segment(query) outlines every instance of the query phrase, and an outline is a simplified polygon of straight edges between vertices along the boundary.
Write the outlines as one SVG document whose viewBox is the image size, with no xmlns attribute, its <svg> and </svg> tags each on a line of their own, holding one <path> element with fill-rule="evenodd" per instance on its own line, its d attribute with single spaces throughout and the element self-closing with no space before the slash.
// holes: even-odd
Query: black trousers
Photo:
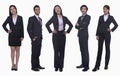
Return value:
<svg viewBox="0 0 120 76">
<path fill-rule="evenodd" d="M 95 67 L 99 67 L 101 62 L 102 53 L 103 49 L 103 44 L 105 40 L 106 53 L 105 60 L 105 66 L 108 66 L 110 57 L 110 46 L 111 36 L 110 32 L 106 32 L 108 33 L 101 34 L 99 35 L 98 46 L 98 51 L 96 63 Z"/>
<path fill-rule="evenodd" d="M 82 65 L 84 68 L 88 68 L 89 66 L 89 57 L 88 44 L 88 31 L 86 30 L 82 30 L 80 31 L 78 37 L 79 35 L 79 42 L 81 54 L 82 61 Z"/>
<path fill-rule="evenodd" d="M 34 41 L 32 41 L 32 49 L 31 60 L 32 68 L 38 68 L 40 65 L 39 57 L 41 52 L 41 46 L 42 40 L 40 36 L 39 38 L 38 38 Z"/>
<path fill-rule="evenodd" d="M 63 68 L 64 66 L 64 54 L 65 50 L 66 36 L 62 33 L 64 32 L 58 32 L 55 34 L 53 34 L 53 38 L 52 38 L 54 50 L 54 68 Z"/>
</svg>

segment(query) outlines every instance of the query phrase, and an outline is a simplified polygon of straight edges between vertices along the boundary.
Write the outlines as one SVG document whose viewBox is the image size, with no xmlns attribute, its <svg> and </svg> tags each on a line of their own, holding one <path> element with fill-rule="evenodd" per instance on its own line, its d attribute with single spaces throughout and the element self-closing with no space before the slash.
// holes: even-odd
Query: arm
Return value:
<svg viewBox="0 0 120 76">
<path fill-rule="evenodd" d="M 52 33 L 52 31 L 50 27 L 50 24 L 53 23 L 53 17 L 46 23 L 46 27 L 49 33 Z"/>
<path fill-rule="evenodd" d="M 113 33 L 114 31 L 118 26 L 117 22 L 115 21 L 114 17 L 112 17 L 112 21 L 114 25 L 114 26 L 111 30 Z"/>
<path fill-rule="evenodd" d="M 67 29 L 67 33 L 71 33 L 70 32 L 73 26 L 72 24 L 68 19 L 67 17 L 66 20 L 66 21 L 69 26 L 68 31 Z"/>
<path fill-rule="evenodd" d="M 7 27 L 6 27 L 9 22 L 9 16 L 5 21 L 2 26 L 4 30 L 8 33 L 8 31 Z"/>
<path fill-rule="evenodd" d="M 28 23 L 27 30 L 30 37 L 32 40 L 34 37 L 32 31 L 33 22 L 31 18 L 29 18 Z"/>
<path fill-rule="evenodd" d="M 21 28 L 22 26 L 21 31 L 21 38 L 24 38 L 24 31 L 23 20 L 21 16 Z"/>
<path fill-rule="evenodd" d="M 80 26 L 79 23 L 80 18 L 79 18 L 75 26 L 75 28 L 79 30 Z"/>
<path fill-rule="evenodd" d="M 98 26 L 97 27 L 96 36 L 99 36 L 99 32 L 98 29 L 99 31 L 100 22 L 100 18 L 99 16 Z"/>
</svg>

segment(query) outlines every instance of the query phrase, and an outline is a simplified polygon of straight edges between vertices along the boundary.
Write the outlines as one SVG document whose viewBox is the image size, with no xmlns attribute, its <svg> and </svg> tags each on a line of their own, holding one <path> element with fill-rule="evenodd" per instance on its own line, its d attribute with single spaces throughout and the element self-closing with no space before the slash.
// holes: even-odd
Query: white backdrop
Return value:
<svg viewBox="0 0 120 76">
<path fill-rule="evenodd" d="M 120 65 L 119 57 L 120 59 L 120 50 L 119 45 L 120 45 L 119 41 L 120 37 L 120 33 L 119 28 L 113 33 L 112 32 L 111 49 L 111 57 L 110 61 L 109 68 L 108 70 L 104 70 L 105 52 L 105 48 L 103 51 L 102 61 L 101 64 L 100 71 L 93 73 L 92 70 L 94 67 L 96 59 L 97 51 L 97 41 L 95 36 L 98 20 L 99 16 L 103 14 L 103 6 L 106 4 L 110 5 L 111 9 L 110 11 L 111 15 L 113 15 L 118 23 L 119 25 L 120 17 L 120 13 L 119 6 L 120 8 L 119 0 L 0 0 L 0 47 L 0 75 L 3 76 L 9 76 L 7 75 L 14 76 L 22 76 L 26 75 L 33 76 L 45 76 L 49 75 L 54 76 L 69 76 L 67 75 L 74 76 L 86 76 L 90 75 L 91 76 L 107 76 L 111 75 L 120 74 L 119 71 Z M 77 31 L 74 26 L 73 28 L 70 34 L 67 35 L 66 47 L 65 56 L 65 67 L 63 72 L 62 73 L 56 72 L 55 73 L 53 65 L 54 63 L 54 55 L 52 41 L 52 35 L 48 33 L 48 32 L 45 26 L 46 22 L 50 19 L 53 14 L 53 7 L 57 4 L 58 4 L 62 7 L 63 13 L 66 17 L 67 16 L 70 21 L 75 25 L 76 22 L 78 18 L 81 14 L 80 10 L 79 10 L 81 5 L 85 4 L 89 7 L 88 14 L 91 15 L 91 21 L 89 27 L 89 44 L 90 64 L 90 69 L 89 71 L 85 73 L 80 69 L 76 69 L 76 66 L 81 64 L 81 56 L 79 48 L 78 40 L 77 35 Z M 21 53 L 19 63 L 19 68 L 17 72 L 12 72 L 11 69 L 10 49 L 10 48 L 8 45 L 8 34 L 3 30 L 2 25 L 5 20 L 9 14 L 9 6 L 12 4 L 16 5 L 16 6 L 18 10 L 18 14 L 22 16 L 24 21 L 24 25 L 25 35 L 24 41 L 22 42 Z M 41 13 L 40 16 L 42 17 L 43 21 L 43 39 L 41 57 L 41 65 L 46 67 L 46 69 L 36 73 L 36 72 L 31 71 L 31 44 L 30 39 L 27 32 L 26 28 L 27 28 L 28 19 L 29 17 L 34 15 L 33 8 L 36 4 L 40 5 L 41 9 Z M 113 25 L 112 23 L 111 26 Z"/>
</svg>

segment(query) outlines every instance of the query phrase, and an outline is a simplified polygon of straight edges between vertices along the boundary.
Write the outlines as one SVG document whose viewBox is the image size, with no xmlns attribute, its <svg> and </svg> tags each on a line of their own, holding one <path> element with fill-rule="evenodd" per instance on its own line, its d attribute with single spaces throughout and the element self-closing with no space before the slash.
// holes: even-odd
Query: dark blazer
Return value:
<svg viewBox="0 0 120 76">
<path fill-rule="evenodd" d="M 33 17 L 30 17 L 28 21 L 28 25 L 27 30 L 31 39 L 32 39 L 36 36 L 38 36 L 42 38 L 42 23 L 41 24 L 35 16 L 31 16 Z M 42 22 L 42 18 L 41 21 Z"/>
<path fill-rule="evenodd" d="M 18 15 L 16 25 L 14 25 L 12 18 L 12 16 L 8 16 L 6 20 L 3 24 L 4 25 L 2 25 L 5 31 L 8 32 L 8 30 L 6 26 L 7 26 L 8 23 L 9 25 L 9 26 L 12 31 L 9 35 L 13 36 L 18 37 L 24 38 L 24 32 L 23 21 L 22 17 Z"/>
<path fill-rule="evenodd" d="M 52 23 L 53 23 L 53 26 L 56 31 L 58 31 L 58 25 L 59 25 L 58 21 L 58 17 L 56 16 L 52 16 L 52 17 L 46 24 L 46 25 L 47 28 L 50 34 L 52 31 L 49 25 Z M 65 25 L 68 24 L 69 26 L 68 30 L 67 31 L 68 34 L 71 30 L 73 26 L 71 22 L 69 21 L 67 17 L 63 16 L 61 17 L 63 17 L 63 21 L 64 29 L 63 31 L 65 31 Z"/>
<path fill-rule="evenodd" d="M 107 29 L 110 28 L 110 24 L 113 23 L 114 25 L 115 26 L 111 29 L 113 33 L 113 31 L 118 27 L 118 25 L 115 20 L 113 16 L 109 15 L 109 16 L 106 22 L 104 20 L 104 15 L 103 15 L 99 17 L 98 25 L 97 29 L 96 36 L 99 36 L 99 34 L 108 32 Z"/>
<path fill-rule="evenodd" d="M 88 27 L 90 23 L 91 17 L 90 16 L 86 14 L 83 19 L 82 21 L 81 18 L 83 16 L 80 16 L 77 22 L 79 25 L 80 26 L 75 26 L 76 29 L 78 29 L 78 37 L 80 35 L 80 31 L 88 31 Z"/>
</svg>

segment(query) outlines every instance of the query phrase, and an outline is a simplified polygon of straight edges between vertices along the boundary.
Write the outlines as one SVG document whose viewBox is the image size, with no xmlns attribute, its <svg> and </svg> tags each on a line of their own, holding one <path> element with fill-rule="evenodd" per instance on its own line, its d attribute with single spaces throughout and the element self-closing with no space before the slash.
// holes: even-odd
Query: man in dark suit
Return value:
<svg viewBox="0 0 120 76">
<path fill-rule="evenodd" d="M 88 9 L 86 5 L 82 5 L 80 9 L 82 13 L 82 16 L 80 16 L 77 22 L 75 27 L 77 27 L 75 28 L 79 30 L 78 31 L 79 43 L 82 57 L 82 63 L 79 67 L 78 65 L 77 68 L 84 68 L 83 71 L 87 71 L 89 68 L 89 58 L 88 45 L 88 26 L 90 22 L 91 17 L 88 15 L 87 16 L 87 11 Z"/>
<path fill-rule="evenodd" d="M 39 58 L 41 50 L 42 36 L 42 20 L 39 16 L 40 12 L 40 8 L 37 4 L 35 7 L 34 5 L 34 9 L 35 15 L 29 18 L 27 30 L 31 39 L 32 45 L 32 53 L 31 58 L 32 70 L 35 71 L 40 71 L 40 69 L 45 69 L 45 68 L 40 66 Z"/>
</svg>

